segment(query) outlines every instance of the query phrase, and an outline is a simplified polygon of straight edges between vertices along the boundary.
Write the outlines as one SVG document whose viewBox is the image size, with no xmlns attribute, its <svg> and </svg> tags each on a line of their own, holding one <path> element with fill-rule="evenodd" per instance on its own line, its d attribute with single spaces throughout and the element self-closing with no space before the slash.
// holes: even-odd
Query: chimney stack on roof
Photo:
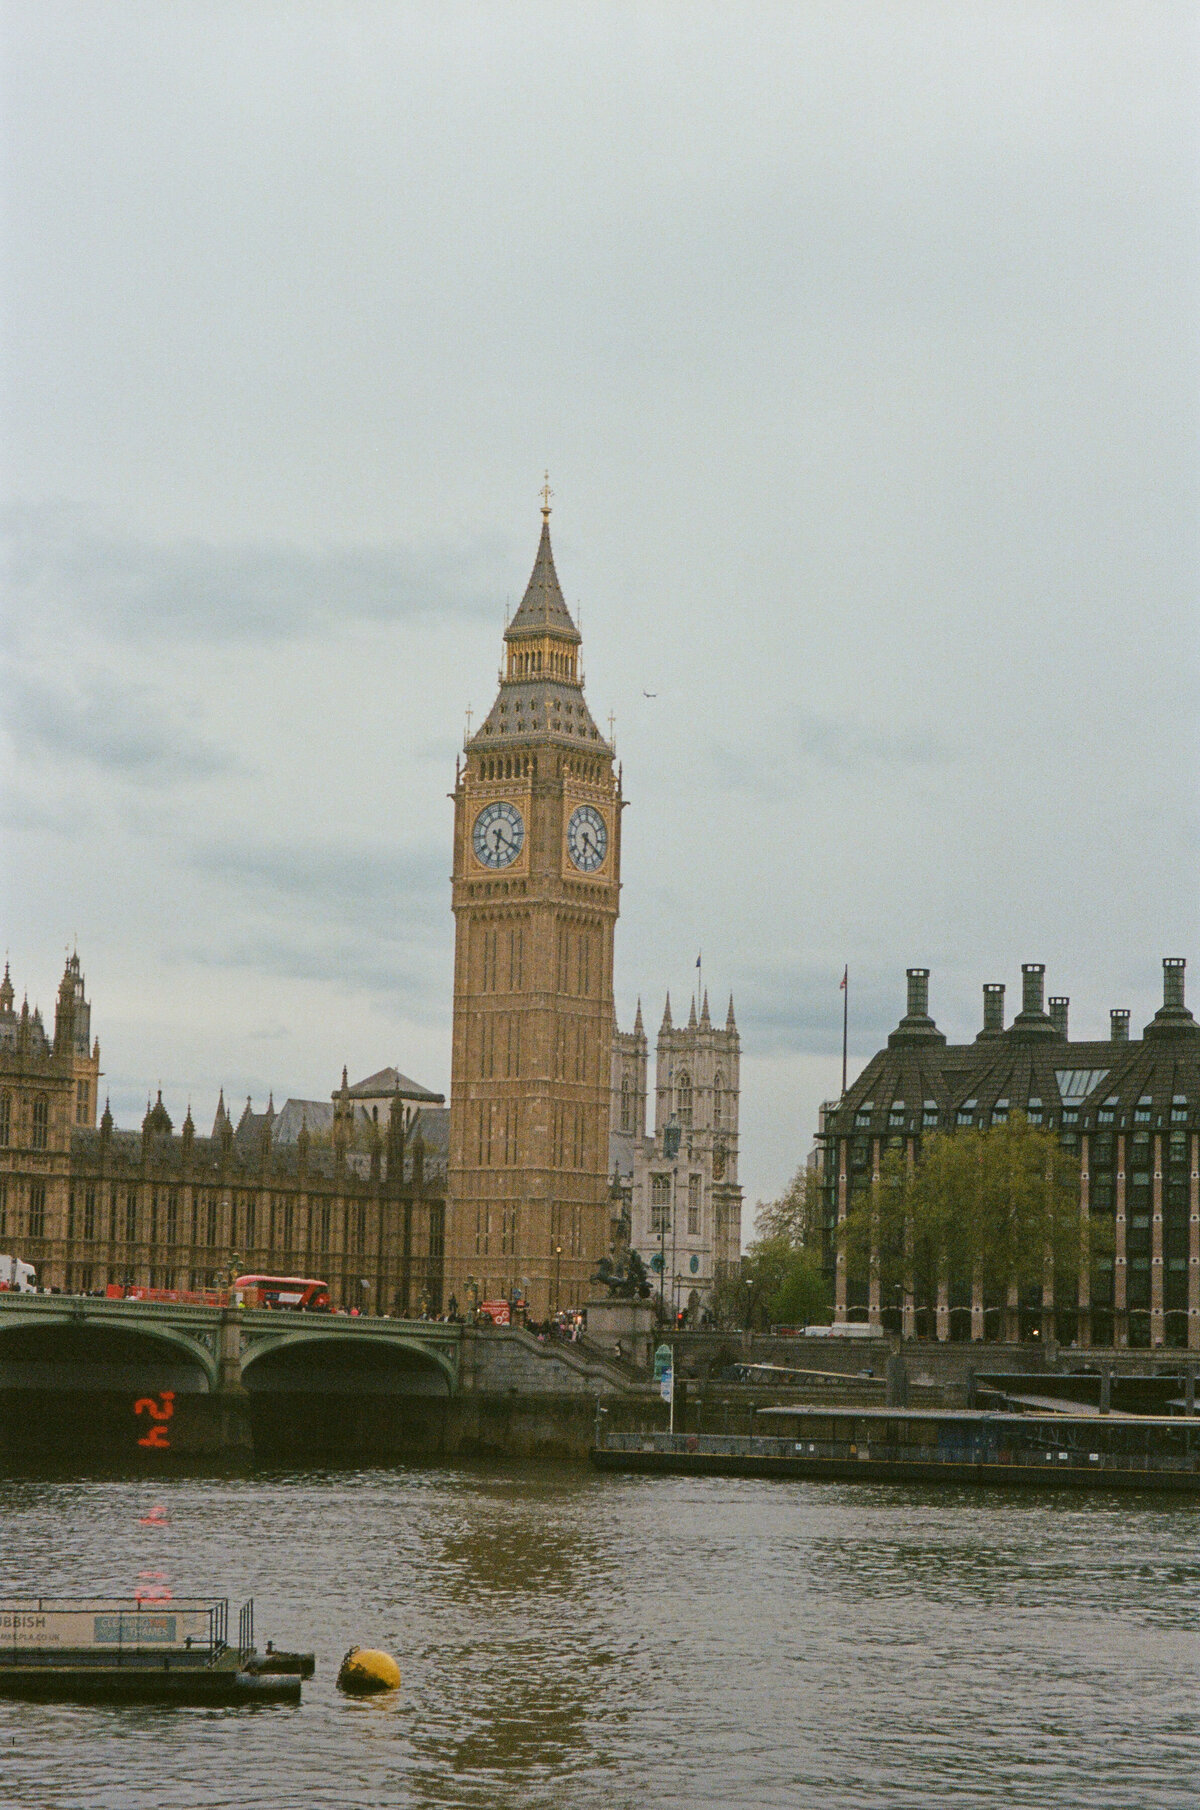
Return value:
<svg viewBox="0 0 1200 1810">
<path fill-rule="evenodd" d="M 1043 1002 L 1045 965 L 1040 963 L 1022 963 L 1023 991 L 1022 1011 L 1026 1014 L 1044 1014 Z"/>
<path fill-rule="evenodd" d="M 985 983 L 983 987 L 984 1019 L 981 1035 L 992 1036 L 1002 1033 L 1004 1028 L 1005 983 Z"/>
<path fill-rule="evenodd" d="M 1186 963 L 1184 958 L 1163 958 L 1163 1003 L 1166 1008 L 1185 1010 L 1185 987 L 1184 982 Z"/>
<path fill-rule="evenodd" d="M 1056 1032 L 1066 1039 L 1068 1035 L 1069 996 L 1050 996 L 1048 1004 L 1050 1018 Z"/>
<path fill-rule="evenodd" d="M 1113 1043 L 1127 1043 L 1129 1038 L 1130 1012 L 1129 1008 L 1115 1008 L 1110 1010 L 1110 1038 Z"/>
<path fill-rule="evenodd" d="M 929 978 L 929 970 L 922 968 L 908 968 L 907 973 L 907 1016 L 928 1016 Z"/>
</svg>

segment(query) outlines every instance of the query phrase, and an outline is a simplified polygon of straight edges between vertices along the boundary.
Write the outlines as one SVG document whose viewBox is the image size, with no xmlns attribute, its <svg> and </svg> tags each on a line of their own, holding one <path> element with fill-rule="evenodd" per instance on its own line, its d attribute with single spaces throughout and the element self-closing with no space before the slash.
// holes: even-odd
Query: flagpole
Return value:
<svg viewBox="0 0 1200 1810">
<path fill-rule="evenodd" d="M 845 970 L 842 986 L 843 994 L 843 1037 L 842 1060 L 842 1095 L 844 1099 L 847 1089 L 848 1037 L 848 965 Z"/>
</svg>

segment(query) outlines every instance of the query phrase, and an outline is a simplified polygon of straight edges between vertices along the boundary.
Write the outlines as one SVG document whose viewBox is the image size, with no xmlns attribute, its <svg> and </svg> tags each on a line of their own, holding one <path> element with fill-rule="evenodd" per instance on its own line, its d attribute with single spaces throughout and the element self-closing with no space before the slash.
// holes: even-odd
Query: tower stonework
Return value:
<svg viewBox="0 0 1200 1810">
<path fill-rule="evenodd" d="M 551 551 L 547 499 L 538 551 L 526 594 L 504 633 L 505 663 L 493 709 L 466 745 L 454 788 L 453 908 L 456 922 L 446 1264 L 447 1286 L 464 1309 L 474 1300 L 524 1297 L 535 1318 L 586 1300 L 588 1279 L 609 1244 L 608 1152 L 613 1020 L 613 944 L 619 901 L 621 787 L 612 744 L 601 736 L 584 701 L 579 634 L 562 596 Z"/>
</svg>

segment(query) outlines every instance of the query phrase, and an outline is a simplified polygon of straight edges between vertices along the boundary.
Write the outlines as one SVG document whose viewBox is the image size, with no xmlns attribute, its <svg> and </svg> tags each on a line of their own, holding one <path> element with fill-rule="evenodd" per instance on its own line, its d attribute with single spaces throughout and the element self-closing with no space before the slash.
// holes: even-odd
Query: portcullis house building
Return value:
<svg viewBox="0 0 1200 1810">
<path fill-rule="evenodd" d="M 888 1151 L 906 1152 L 914 1161 L 929 1134 L 1000 1125 L 1016 1113 L 1056 1134 L 1080 1161 L 1080 1211 L 1087 1219 L 1107 1221 L 1108 1236 L 1095 1241 L 1100 1255 L 1081 1273 L 1073 1299 L 1052 1302 L 1058 1340 L 1086 1345 L 1200 1348 L 1200 1028 L 1185 1002 L 1183 958 L 1163 962 L 1163 1003 L 1139 1038 L 1131 1038 L 1129 1010 L 1113 1009 L 1106 1041 L 1076 1041 L 1069 1034 L 1067 997 L 1043 998 L 1044 966 L 1024 964 L 1022 1010 L 1005 1025 L 1004 987 L 996 982 L 983 988 L 983 1026 L 972 1043 L 951 1046 L 929 1014 L 928 969 L 909 969 L 907 1013 L 839 1102 L 827 1109 L 823 1130 L 824 1264 L 834 1292 L 836 1317 L 916 1333 L 912 1301 L 882 1302 L 877 1275 L 852 1276 L 837 1235 L 855 1195 L 871 1186 Z M 966 1295 L 945 1294 L 927 1331 L 939 1339 L 978 1340 L 994 1328 L 978 1290 Z M 1041 1302 L 1022 1303 L 1022 1330 L 1032 1331 L 1044 1311 Z"/>
</svg>

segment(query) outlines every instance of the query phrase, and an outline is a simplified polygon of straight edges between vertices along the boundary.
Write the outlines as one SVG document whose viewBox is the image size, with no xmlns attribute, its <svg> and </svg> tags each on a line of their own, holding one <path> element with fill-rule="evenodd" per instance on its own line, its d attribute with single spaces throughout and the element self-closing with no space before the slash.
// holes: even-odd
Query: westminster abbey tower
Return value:
<svg viewBox="0 0 1200 1810">
<path fill-rule="evenodd" d="M 505 663 L 495 704 L 467 745 L 456 776 L 453 881 L 456 926 L 446 1282 L 459 1301 L 524 1295 L 534 1316 L 587 1299 L 587 1279 L 609 1244 L 608 1154 L 614 934 L 619 905 L 621 787 L 611 744 L 600 735 L 584 699 L 579 635 L 559 586 L 550 546 L 548 490 L 538 551 L 526 593 L 505 632 Z"/>
</svg>

